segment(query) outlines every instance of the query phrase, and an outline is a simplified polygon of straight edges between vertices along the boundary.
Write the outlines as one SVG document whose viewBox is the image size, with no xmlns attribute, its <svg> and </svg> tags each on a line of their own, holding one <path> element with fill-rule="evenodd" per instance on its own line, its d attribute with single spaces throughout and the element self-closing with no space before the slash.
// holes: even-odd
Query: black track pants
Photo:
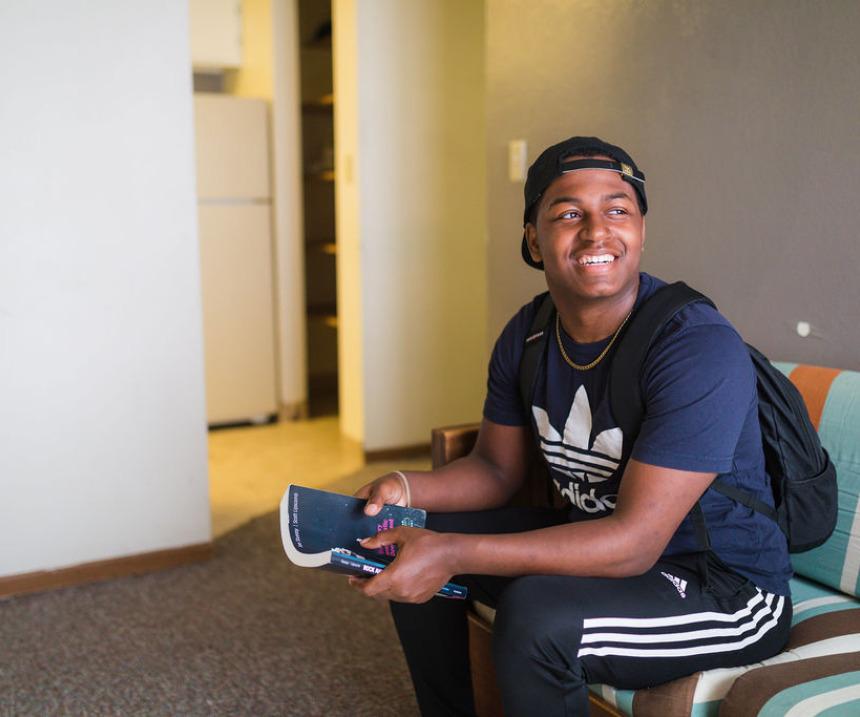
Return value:
<svg viewBox="0 0 860 717">
<path fill-rule="evenodd" d="M 702 670 L 753 663 L 776 654 L 786 642 L 791 620 L 790 599 L 766 593 L 721 564 L 711 553 L 664 559 L 642 576 L 621 579 L 532 576 L 510 579 L 481 576 L 459 576 L 456 580 L 469 585 L 470 595 L 498 609 L 493 632 L 494 663 L 507 717 L 588 715 L 587 684 L 606 683 L 618 688 L 635 689 L 665 682 Z M 423 717 L 474 715 L 468 656 L 467 626 L 464 601 L 436 598 L 422 605 L 390 604 Z M 539 509 L 507 509 L 499 511 L 428 516 L 428 528 L 453 532 L 494 533 L 527 530 L 564 521 L 560 513 Z"/>
</svg>

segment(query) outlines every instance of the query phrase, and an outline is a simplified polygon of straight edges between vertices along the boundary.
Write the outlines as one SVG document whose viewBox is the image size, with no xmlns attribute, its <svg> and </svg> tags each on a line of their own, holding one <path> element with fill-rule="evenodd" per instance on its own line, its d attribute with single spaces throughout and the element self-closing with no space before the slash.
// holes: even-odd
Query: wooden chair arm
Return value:
<svg viewBox="0 0 860 717">
<path fill-rule="evenodd" d="M 436 469 L 468 454 L 474 446 L 478 435 L 479 423 L 439 427 L 431 429 L 431 451 L 432 467 Z M 548 495 L 545 469 L 542 462 L 533 458 L 528 478 L 517 494 L 511 501 L 511 505 L 560 505 L 557 495 L 553 501 Z"/>
<path fill-rule="evenodd" d="M 475 444 L 478 435 L 479 423 L 433 428 L 431 432 L 431 459 L 433 468 L 439 468 L 458 458 L 465 456 L 471 451 Z"/>
</svg>

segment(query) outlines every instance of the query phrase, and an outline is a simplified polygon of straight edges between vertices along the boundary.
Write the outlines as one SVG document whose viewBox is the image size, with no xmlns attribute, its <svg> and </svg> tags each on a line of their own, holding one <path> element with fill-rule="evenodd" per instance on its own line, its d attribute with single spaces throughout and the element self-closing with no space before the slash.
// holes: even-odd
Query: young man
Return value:
<svg viewBox="0 0 860 717">
<path fill-rule="evenodd" d="M 545 150 L 530 169 L 525 188 L 523 258 L 544 273 L 558 316 L 538 367 L 530 406 L 523 405 L 517 377 L 525 339 L 542 297 L 536 297 L 512 318 L 497 341 L 490 364 L 487 396 L 477 445 L 470 455 L 434 472 L 389 473 L 358 491 L 372 515 L 386 502 L 428 509 L 428 530 L 397 528 L 367 540 L 366 547 L 397 543 L 399 555 L 389 568 L 370 580 L 351 579 L 354 587 L 367 595 L 390 600 L 423 715 L 473 715 L 463 603 L 432 597 L 447 580 L 466 581 L 473 595 L 497 608 L 493 637 L 495 666 L 507 715 L 587 715 L 587 683 L 602 682 L 621 688 L 641 688 L 702 670 L 751 663 L 773 655 L 786 643 L 791 617 L 788 583 L 791 571 L 784 537 L 773 521 L 707 488 L 716 476 L 772 503 L 762 455 L 754 371 L 742 340 L 724 318 L 705 304 L 690 305 L 669 322 L 645 361 L 642 382 L 645 416 L 628 461 L 621 464 L 623 436 L 609 409 L 609 370 L 618 338 L 628 319 L 664 282 L 640 272 L 647 206 L 643 176 L 626 151 L 595 138 L 575 137 Z M 524 480 L 533 442 L 538 445 L 556 490 L 569 501 L 568 509 L 503 508 Z M 699 501 L 712 547 L 701 551 L 689 513 Z"/>
</svg>

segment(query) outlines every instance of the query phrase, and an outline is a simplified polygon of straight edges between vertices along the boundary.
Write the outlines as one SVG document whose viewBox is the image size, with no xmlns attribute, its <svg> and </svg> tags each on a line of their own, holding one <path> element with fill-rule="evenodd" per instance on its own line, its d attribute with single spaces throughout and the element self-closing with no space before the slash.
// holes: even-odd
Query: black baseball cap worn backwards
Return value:
<svg viewBox="0 0 860 717">
<path fill-rule="evenodd" d="M 543 151 L 529 169 L 524 189 L 525 205 L 523 219 L 524 226 L 528 223 L 532 212 L 542 195 L 554 180 L 568 172 L 586 169 L 602 169 L 618 172 L 623 180 L 631 184 L 636 192 L 642 215 L 647 214 L 647 202 L 644 185 L 645 177 L 628 153 L 620 147 L 606 143 L 598 138 L 576 136 L 552 146 Z M 537 262 L 530 256 L 524 232 L 521 248 L 522 257 L 527 264 L 538 269 L 544 269 L 542 262 Z M 602 155 L 612 158 L 613 161 L 595 159 L 593 155 Z"/>
</svg>

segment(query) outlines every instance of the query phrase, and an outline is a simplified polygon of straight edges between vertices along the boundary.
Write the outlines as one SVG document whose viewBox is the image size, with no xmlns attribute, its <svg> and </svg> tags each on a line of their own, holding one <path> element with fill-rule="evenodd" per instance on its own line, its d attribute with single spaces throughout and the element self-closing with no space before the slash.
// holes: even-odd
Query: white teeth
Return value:
<svg viewBox="0 0 860 717">
<path fill-rule="evenodd" d="M 607 264 L 613 262 L 616 257 L 606 254 L 608 255 L 587 256 L 580 258 L 579 263 L 582 265 Z"/>
</svg>

